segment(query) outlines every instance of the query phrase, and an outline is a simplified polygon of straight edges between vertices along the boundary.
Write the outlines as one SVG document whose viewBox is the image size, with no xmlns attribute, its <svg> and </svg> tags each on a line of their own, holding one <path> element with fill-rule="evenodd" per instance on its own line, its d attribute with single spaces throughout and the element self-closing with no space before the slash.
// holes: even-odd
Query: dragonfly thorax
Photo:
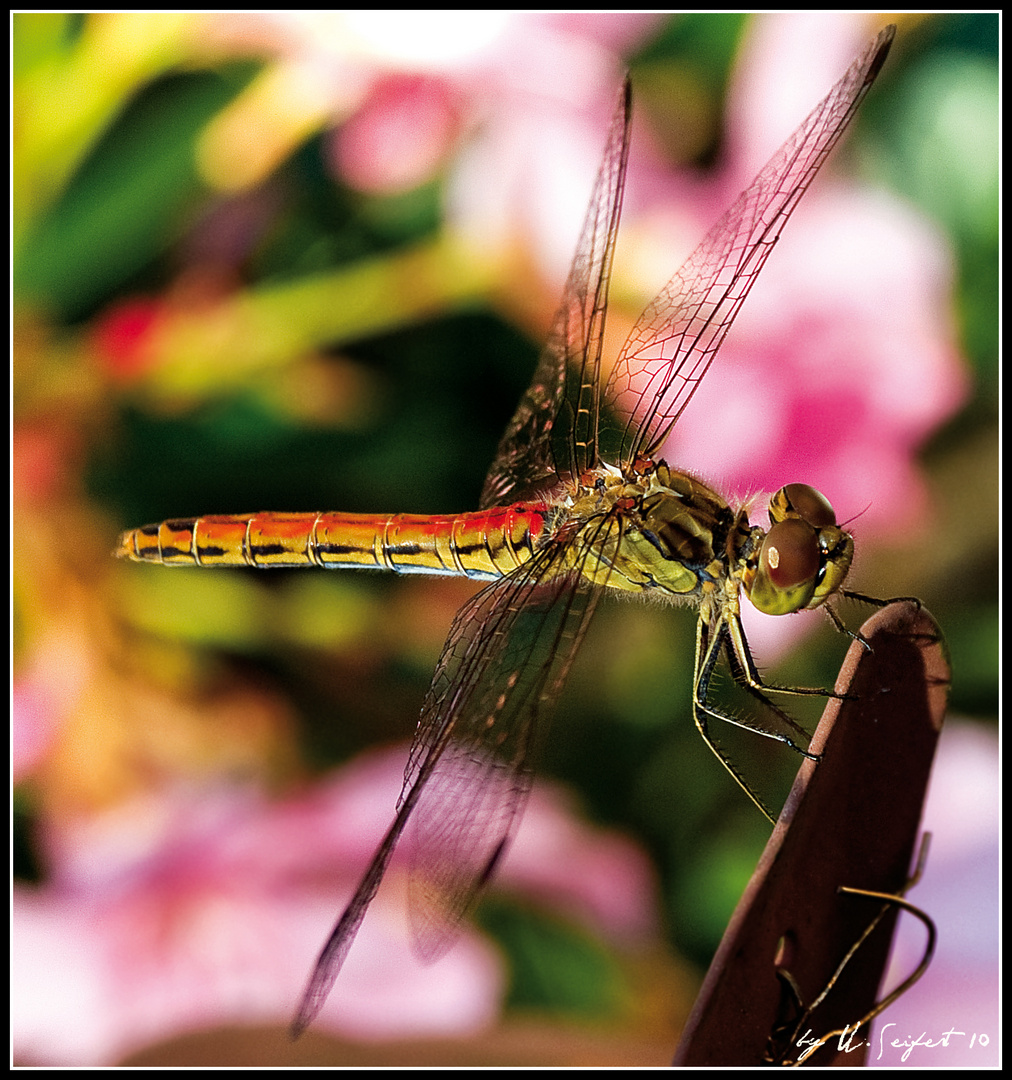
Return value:
<svg viewBox="0 0 1012 1080">
<path fill-rule="evenodd" d="M 736 511 L 715 491 L 688 473 L 670 468 L 665 462 L 641 462 L 625 473 L 606 465 L 582 477 L 578 493 L 568 501 L 564 527 L 571 537 L 576 529 L 582 534 L 571 550 L 581 553 L 579 571 L 596 584 L 629 592 L 646 592 L 701 601 L 735 596 L 742 588 L 755 607 L 768 614 L 784 614 L 820 606 L 843 585 L 853 557 L 853 537 L 837 525 L 833 508 L 821 493 L 803 483 L 783 487 L 769 502 L 770 530 L 750 525 L 745 508 Z"/>
<path fill-rule="evenodd" d="M 688 598 L 706 595 L 721 586 L 746 546 L 751 530 L 744 511 L 735 512 L 719 494 L 688 473 L 669 468 L 665 463 L 640 462 L 626 474 L 607 466 L 597 471 L 592 485 L 584 478 L 581 494 L 573 502 L 570 515 L 581 522 L 582 542 L 574 547 L 589 553 L 580 566 L 581 573 L 596 583 L 625 591 L 654 592 Z"/>
</svg>

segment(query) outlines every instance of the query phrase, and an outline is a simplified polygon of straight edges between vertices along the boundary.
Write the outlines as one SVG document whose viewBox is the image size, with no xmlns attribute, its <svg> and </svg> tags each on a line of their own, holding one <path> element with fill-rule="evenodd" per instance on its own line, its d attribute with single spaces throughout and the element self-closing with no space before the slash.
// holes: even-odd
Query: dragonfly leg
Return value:
<svg viewBox="0 0 1012 1080">
<path fill-rule="evenodd" d="M 883 608 L 895 603 L 908 603 L 914 605 L 916 610 L 920 611 L 923 605 L 919 598 L 910 596 L 896 597 L 882 599 L 849 590 L 840 590 L 840 596 L 879 608 Z M 828 603 L 824 609 L 837 630 L 854 640 L 858 641 L 864 646 L 866 650 L 871 651 L 871 647 L 861 633 L 852 631 L 844 625 L 842 621 L 833 608 Z M 930 642 L 939 641 L 938 635 L 916 635 Z"/>
<path fill-rule="evenodd" d="M 774 824 L 776 819 L 711 737 L 709 731 L 709 718 L 713 718 L 744 726 L 741 722 L 716 710 L 706 702 L 710 682 L 726 636 L 726 627 L 722 621 L 712 639 L 705 620 L 700 618 L 697 623 L 696 645 L 693 684 L 693 718 L 698 731 L 706 744 L 739 786 L 767 819 Z"/>
<path fill-rule="evenodd" d="M 868 595 L 849 590 L 841 590 L 838 595 L 877 607 L 883 608 L 895 603 L 909 603 L 914 605 L 919 611 L 923 605 L 919 598 L 911 596 L 894 597 L 885 599 L 873 597 Z"/>
<path fill-rule="evenodd" d="M 851 700 L 851 695 L 838 693 L 834 689 L 774 685 L 763 682 L 753 660 L 739 616 L 735 614 L 728 614 L 725 618 L 729 628 L 730 644 L 728 659 L 736 681 L 746 690 L 761 701 L 794 730 L 806 738 L 808 734 L 786 713 L 771 702 L 766 695 L 769 691 L 797 696 L 813 696 L 841 700 Z M 837 625 L 847 633 L 841 624 Z"/>
<path fill-rule="evenodd" d="M 736 683 L 772 712 L 791 730 L 807 741 L 809 735 L 791 716 L 769 699 L 767 691 L 828 697 L 834 695 L 829 691 L 818 689 L 771 686 L 764 683 L 756 667 L 739 618 L 735 613 L 721 617 L 727 629 L 724 645 L 729 668 Z M 818 759 L 781 733 L 776 733 L 769 736 L 784 742 L 793 749 L 807 757 Z M 755 728 L 765 734 L 763 729 Z"/>
<path fill-rule="evenodd" d="M 831 605 L 825 604 L 823 609 L 837 631 L 845 635 L 853 641 L 858 641 L 865 649 L 868 653 L 872 651 L 871 646 L 861 633 L 852 631 L 844 624 Z"/>
</svg>

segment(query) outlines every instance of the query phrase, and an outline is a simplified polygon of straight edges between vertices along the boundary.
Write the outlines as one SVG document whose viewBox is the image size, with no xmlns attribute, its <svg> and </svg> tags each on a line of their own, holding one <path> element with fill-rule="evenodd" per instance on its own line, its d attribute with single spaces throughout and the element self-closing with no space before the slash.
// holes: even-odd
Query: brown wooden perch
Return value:
<svg viewBox="0 0 1012 1080">
<path fill-rule="evenodd" d="M 778 823 L 718 949 L 676 1052 L 676 1066 L 750 1066 L 775 1058 L 795 1061 L 807 1051 L 806 1065 L 863 1065 L 868 1029 L 851 1030 L 875 1006 L 899 907 L 886 905 L 882 920 L 834 979 L 842 960 L 885 906 L 879 901 L 838 891 L 842 886 L 901 896 L 907 885 L 932 759 L 945 712 L 949 672 L 938 627 L 925 609 L 906 601 L 891 604 L 871 617 L 860 630 L 871 649 L 853 641 L 835 687 L 847 700 L 830 699 L 810 746 L 823 760 L 804 761 Z M 791 980 L 804 1007 L 815 1001 L 827 986 L 832 987 L 799 1032 L 784 1024 Z M 810 1041 L 845 1028 L 850 1038 L 834 1036 L 813 1052 Z M 794 1045 L 776 1045 L 776 1032 Z"/>
</svg>

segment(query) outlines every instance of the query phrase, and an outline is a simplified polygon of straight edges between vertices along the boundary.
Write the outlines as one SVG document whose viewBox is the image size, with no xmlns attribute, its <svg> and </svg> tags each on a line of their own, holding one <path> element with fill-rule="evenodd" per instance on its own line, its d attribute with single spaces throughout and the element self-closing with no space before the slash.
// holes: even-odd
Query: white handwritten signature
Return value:
<svg viewBox="0 0 1012 1080">
<path fill-rule="evenodd" d="M 896 1038 L 887 1041 L 886 1030 L 898 1026 L 894 1023 L 884 1024 L 879 1033 L 879 1061 L 887 1048 L 903 1049 L 901 1061 L 906 1062 L 915 1048 L 933 1049 L 939 1047 L 948 1048 L 951 1041 L 960 1038 L 969 1038 L 969 1046 L 987 1047 L 991 1039 L 986 1033 L 969 1033 L 951 1028 L 932 1040 L 925 1031 L 916 1037 Z M 860 1025 L 846 1025 L 836 1034 L 837 1052 L 849 1053 L 869 1044 L 869 1040 L 857 1039 L 856 1035 Z M 828 1042 L 829 1038 L 814 1037 L 810 1029 L 797 1040 L 796 1046 L 803 1049 L 797 1061 L 802 1061 Z"/>
</svg>

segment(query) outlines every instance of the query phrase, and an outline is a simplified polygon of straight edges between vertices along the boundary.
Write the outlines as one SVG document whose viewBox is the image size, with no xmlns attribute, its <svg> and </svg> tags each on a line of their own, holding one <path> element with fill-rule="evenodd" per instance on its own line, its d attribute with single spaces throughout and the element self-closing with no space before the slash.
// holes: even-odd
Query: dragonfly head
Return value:
<svg viewBox="0 0 1012 1080">
<path fill-rule="evenodd" d="M 806 484 L 790 484 L 778 491 L 770 501 L 769 511 L 771 527 L 765 535 L 754 565 L 744 579 L 745 592 L 754 606 L 768 614 L 784 614 L 818 607 L 842 586 L 851 565 L 854 547 L 852 536 L 837 525 L 832 506 L 820 492 Z"/>
</svg>

